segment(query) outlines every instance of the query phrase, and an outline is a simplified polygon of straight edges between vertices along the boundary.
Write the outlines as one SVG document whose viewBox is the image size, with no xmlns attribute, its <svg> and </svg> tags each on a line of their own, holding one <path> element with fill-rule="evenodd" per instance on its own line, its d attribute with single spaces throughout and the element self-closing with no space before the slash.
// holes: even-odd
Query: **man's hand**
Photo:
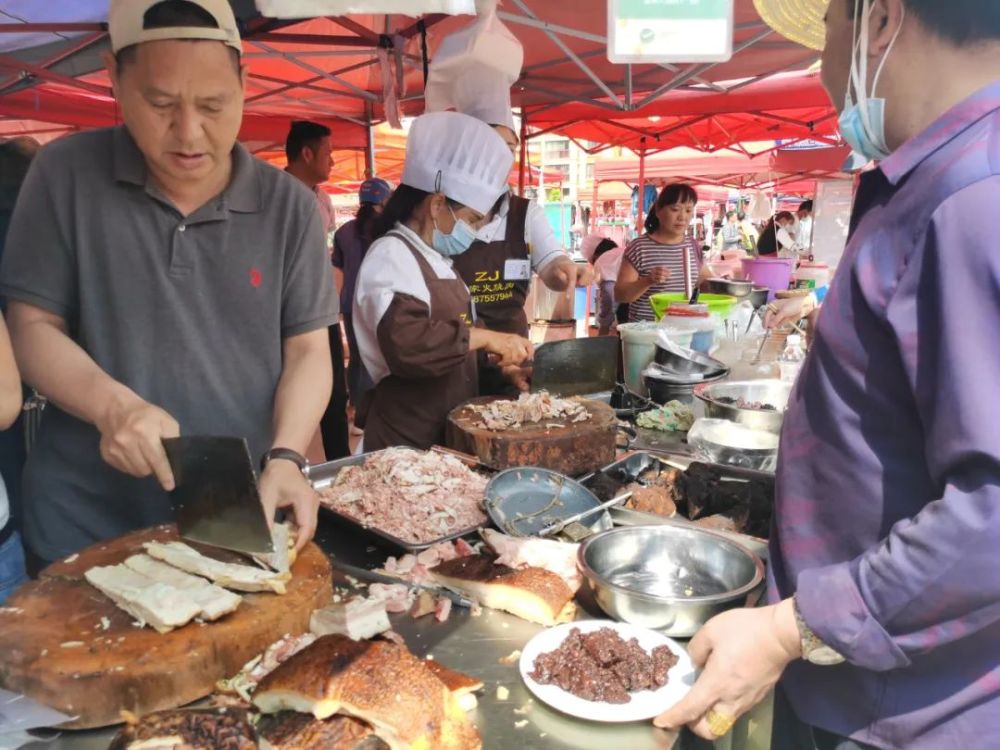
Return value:
<svg viewBox="0 0 1000 750">
<path fill-rule="evenodd" d="M 669 268 L 663 267 L 659 267 L 655 268 L 652 268 L 644 278 L 653 284 L 662 284 L 667 282 L 671 277 L 671 272 Z"/>
<path fill-rule="evenodd" d="M 532 368 L 528 367 L 513 366 L 502 368 L 502 375 L 520 391 L 525 392 L 529 391 L 532 372 Z"/>
<path fill-rule="evenodd" d="M 765 320 L 765 328 L 770 329 L 780 326 L 785 323 L 796 323 L 801 319 L 807 317 L 818 308 L 817 300 L 814 294 L 809 294 L 805 296 L 786 299 L 777 299 L 768 305 Z"/>
<path fill-rule="evenodd" d="M 693 688 L 681 702 L 655 719 L 654 724 L 660 728 L 677 729 L 687 724 L 700 737 L 713 740 L 718 738 L 710 729 L 706 714 L 710 711 L 734 721 L 759 703 L 778 680 L 787 665 L 801 656 L 801 646 L 791 598 L 776 605 L 762 608 L 730 610 L 710 620 L 689 643 L 688 651 L 695 666 L 703 670 Z"/>
<path fill-rule="evenodd" d="M 501 369 L 513 366 L 519 366 L 533 357 L 533 346 L 528 340 L 516 335 L 493 332 L 489 332 L 485 348 L 489 353 L 497 355 L 498 359 L 497 364 Z"/>
<path fill-rule="evenodd" d="M 592 264 L 579 264 L 565 257 L 559 259 L 544 267 L 540 275 L 543 282 L 550 289 L 558 292 L 567 290 L 576 287 L 585 287 L 591 285 L 595 279 L 595 273 Z"/>
<path fill-rule="evenodd" d="M 116 399 L 96 426 L 101 434 L 100 448 L 102 459 L 117 470 L 142 479 L 154 474 L 165 491 L 172 491 L 175 486 L 175 480 L 161 439 L 180 436 L 180 428 L 176 420 L 164 410 L 134 396 L 126 398 Z"/>
<path fill-rule="evenodd" d="M 269 525 L 273 523 L 277 509 L 292 507 L 297 528 L 296 550 L 301 550 L 312 538 L 316 532 L 319 503 L 319 497 L 294 462 L 282 459 L 274 459 L 267 464 L 260 478 L 260 496 Z"/>
</svg>

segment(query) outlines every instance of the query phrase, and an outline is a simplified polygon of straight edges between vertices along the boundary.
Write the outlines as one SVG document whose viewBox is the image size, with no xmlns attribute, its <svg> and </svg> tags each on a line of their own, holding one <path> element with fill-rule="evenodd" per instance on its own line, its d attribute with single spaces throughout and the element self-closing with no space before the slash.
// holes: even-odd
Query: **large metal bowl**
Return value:
<svg viewBox="0 0 1000 750">
<path fill-rule="evenodd" d="M 705 283 L 705 290 L 710 293 L 726 295 L 735 297 L 739 300 L 749 295 L 753 290 L 754 286 L 752 281 L 717 278 L 710 278 Z"/>
<path fill-rule="evenodd" d="M 730 381 L 701 384 L 694 388 L 694 395 L 704 403 L 706 416 L 736 422 L 751 428 L 780 434 L 784 413 L 790 397 L 792 384 L 778 380 L 757 380 L 753 381 Z M 719 398 L 743 399 L 748 402 L 760 402 L 776 406 L 776 411 L 740 408 L 733 404 L 720 403 Z"/>
<path fill-rule="evenodd" d="M 578 554 L 579 566 L 600 607 L 609 615 L 617 620 L 660 630 L 673 637 L 690 637 L 712 617 L 728 609 L 746 605 L 749 597 L 763 581 L 764 567 L 762 561 L 741 545 L 721 535 L 704 529 L 670 525 L 614 528 L 583 541 Z"/>
<path fill-rule="evenodd" d="M 654 363 L 660 365 L 676 378 L 685 376 L 700 375 L 707 378 L 716 376 L 727 371 L 726 365 L 720 361 L 700 352 L 693 350 L 683 350 L 685 355 L 683 357 L 676 353 L 660 346 L 655 345 Z"/>
<path fill-rule="evenodd" d="M 486 486 L 484 505 L 491 519 L 500 530 L 511 536 L 532 536 L 549 526 L 576 514 L 599 506 L 600 502 L 593 493 L 572 479 L 556 472 L 538 467 L 521 467 L 505 470 L 495 475 Z M 608 511 L 601 511 L 579 522 L 595 533 L 611 528 L 612 522 Z"/>
</svg>

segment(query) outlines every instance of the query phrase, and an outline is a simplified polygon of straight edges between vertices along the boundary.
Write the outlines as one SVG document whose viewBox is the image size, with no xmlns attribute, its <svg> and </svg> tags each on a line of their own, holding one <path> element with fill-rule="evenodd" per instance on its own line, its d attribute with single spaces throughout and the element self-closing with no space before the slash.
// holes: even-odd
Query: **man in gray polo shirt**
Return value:
<svg viewBox="0 0 1000 750">
<path fill-rule="evenodd" d="M 184 434 L 227 434 L 247 437 L 254 457 L 273 458 L 261 472 L 260 487 L 266 511 L 291 506 L 301 528 L 300 545 L 315 531 L 317 498 L 297 466 L 317 428 L 332 387 L 326 328 L 339 318 L 323 233 L 312 194 L 293 178 L 252 158 L 236 141 L 242 115 L 246 70 L 240 66 L 240 38 L 227 0 L 112 0 L 108 18 L 114 56 L 107 60 L 125 126 L 70 136 L 42 149 L 28 174 L 12 220 L 0 277 L 0 290 L 9 300 L 9 318 L 16 351 L 25 379 L 52 401 L 25 470 L 23 490 L 27 546 L 39 562 L 50 561 L 96 541 L 171 518 L 166 491 L 174 484 L 160 438 Z"/>
</svg>

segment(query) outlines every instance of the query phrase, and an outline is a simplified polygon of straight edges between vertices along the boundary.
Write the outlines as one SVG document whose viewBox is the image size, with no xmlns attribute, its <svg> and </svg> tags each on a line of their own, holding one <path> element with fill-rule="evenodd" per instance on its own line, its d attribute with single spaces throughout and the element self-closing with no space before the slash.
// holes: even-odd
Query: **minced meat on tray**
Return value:
<svg viewBox="0 0 1000 750">
<path fill-rule="evenodd" d="M 515 400 L 501 399 L 478 405 L 466 407 L 481 419 L 472 426 L 491 431 L 500 431 L 520 428 L 525 425 L 537 425 L 545 422 L 546 427 L 559 428 L 592 419 L 592 414 L 580 400 L 575 398 L 565 399 L 553 396 L 546 391 L 531 394 L 523 393 Z"/>
<path fill-rule="evenodd" d="M 658 689 L 667 684 L 669 670 L 680 658 L 664 645 L 655 647 L 651 654 L 646 652 L 634 637 L 626 642 L 612 628 L 604 628 L 584 634 L 577 628 L 573 628 L 560 646 L 553 651 L 539 655 L 535 660 L 531 678 L 541 684 L 553 684 L 585 700 L 617 704 L 629 703 L 631 699 L 630 692 Z"/>
<path fill-rule="evenodd" d="M 485 523 L 487 518 L 481 506 L 488 478 L 472 470 L 454 457 L 433 452 L 423 452 L 402 448 L 391 448 L 368 456 L 363 464 L 345 467 L 337 475 L 332 485 L 319 492 L 323 504 L 369 527 L 394 536 L 407 542 L 424 543 L 443 538 L 459 531 L 477 527 Z"/>
</svg>

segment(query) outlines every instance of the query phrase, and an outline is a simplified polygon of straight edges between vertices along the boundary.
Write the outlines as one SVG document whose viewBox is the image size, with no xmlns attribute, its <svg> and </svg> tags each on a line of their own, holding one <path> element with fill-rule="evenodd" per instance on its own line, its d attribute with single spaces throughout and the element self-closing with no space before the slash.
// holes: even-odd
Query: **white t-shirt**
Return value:
<svg viewBox="0 0 1000 750">
<path fill-rule="evenodd" d="M 405 243 L 396 237 L 384 236 L 373 243 L 367 252 L 359 270 L 353 308 L 353 324 L 360 354 L 367 371 L 376 384 L 391 373 L 379 344 L 377 333 L 379 323 L 397 294 L 409 295 L 430 306 L 431 296 L 418 263 Z M 458 279 L 451 261 L 426 245 L 420 236 L 407 227 L 397 223 L 393 231 L 405 235 L 427 261 L 439 279 Z"/>
<path fill-rule="evenodd" d="M 537 273 L 550 263 L 560 257 L 570 258 L 555 235 L 542 206 L 532 200 L 528 207 L 525 225 L 525 239 L 529 248 L 532 270 Z M 504 201 L 498 213 L 491 222 L 480 229 L 477 233 L 478 239 L 485 242 L 503 241 L 506 236 L 508 215 L 510 203 L 509 199 Z"/>
<path fill-rule="evenodd" d="M 617 247 L 601 255 L 594 264 L 594 268 L 599 282 L 615 282 L 617 281 L 623 256 L 626 248 Z"/>
<path fill-rule="evenodd" d="M 0 530 L 2 530 L 6 525 L 9 519 L 9 502 L 5 484 L 1 476 L 0 478 Z"/>
</svg>

